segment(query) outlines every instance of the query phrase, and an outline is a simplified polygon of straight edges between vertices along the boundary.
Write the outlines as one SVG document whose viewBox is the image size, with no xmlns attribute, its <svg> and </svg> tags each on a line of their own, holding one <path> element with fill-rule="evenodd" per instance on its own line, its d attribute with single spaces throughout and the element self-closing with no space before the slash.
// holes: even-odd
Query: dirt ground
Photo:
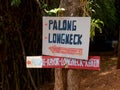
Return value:
<svg viewBox="0 0 120 90">
<path fill-rule="evenodd" d="M 120 90 L 120 70 L 118 69 L 116 69 L 117 59 L 117 57 L 115 56 L 102 56 L 101 59 L 100 66 L 101 70 L 100 71 L 96 71 L 82 70 L 81 73 L 82 71 L 81 76 L 81 85 L 80 83 L 81 89 L 79 90 Z M 41 90 L 54 90 L 53 87 L 54 84 L 48 86 L 47 87 L 46 85 L 47 89 L 44 88 Z M 49 86 L 49 89 L 48 88 Z"/>
<path fill-rule="evenodd" d="M 113 56 L 103 56 L 105 57 L 101 57 L 101 70 L 99 71 L 84 71 L 84 79 L 81 80 L 81 90 L 120 90 L 120 70 L 116 69 L 117 59 L 117 57 Z"/>
</svg>

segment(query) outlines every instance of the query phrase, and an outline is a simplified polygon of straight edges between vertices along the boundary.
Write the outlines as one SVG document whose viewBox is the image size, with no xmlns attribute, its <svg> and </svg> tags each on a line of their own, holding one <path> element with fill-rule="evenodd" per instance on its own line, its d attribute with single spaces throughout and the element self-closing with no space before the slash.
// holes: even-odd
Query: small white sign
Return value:
<svg viewBox="0 0 120 90">
<path fill-rule="evenodd" d="M 90 35 L 90 24 L 91 18 L 89 17 L 43 17 L 43 41 L 42 54 L 45 55 L 55 56 L 66 57 L 79 59 L 83 59 L 88 60 L 89 43 Z"/>
<path fill-rule="evenodd" d="M 26 59 L 26 67 L 29 68 L 42 68 L 42 56 L 27 56 Z"/>
</svg>

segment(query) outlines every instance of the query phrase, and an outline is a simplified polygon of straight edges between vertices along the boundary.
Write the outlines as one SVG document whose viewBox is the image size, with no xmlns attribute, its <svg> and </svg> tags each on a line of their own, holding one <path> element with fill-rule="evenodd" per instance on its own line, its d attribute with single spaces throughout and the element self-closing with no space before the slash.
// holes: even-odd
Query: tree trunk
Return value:
<svg viewBox="0 0 120 90">
<path fill-rule="evenodd" d="M 120 22 L 119 24 L 120 20 L 120 0 L 115 0 L 116 13 L 117 18 L 118 20 L 117 19 L 118 23 L 117 21 L 118 24 L 117 25 L 119 34 L 118 47 L 118 56 L 117 69 L 120 69 Z"/>
<path fill-rule="evenodd" d="M 79 81 L 80 77 L 80 73 L 79 72 L 81 71 L 77 70 L 69 69 L 64 70 L 66 69 L 55 69 L 55 86 L 54 90 L 80 90 L 80 79 Z M 58 7 L 66 9 L 65 10 L 65 12 L 59 13 L 59 16 L 82 16 L 83 12 L 81 7 L 80 6 L 80 0 L 60 0 L 60 6 Z"/>
<path fill-rule="evenodd" d="M 117 69 L 120 69 L 120 24 L 119 26 L 119 34 L 118 47 L 118 60 L 117 65 Z"/>
<path fill-rule="evenodd" d="M 55 69 L 55 85 L 54 90 L 67 90 L 67 69 L 61 69 L 57 68 L 59 69 Z"/>
</svg>

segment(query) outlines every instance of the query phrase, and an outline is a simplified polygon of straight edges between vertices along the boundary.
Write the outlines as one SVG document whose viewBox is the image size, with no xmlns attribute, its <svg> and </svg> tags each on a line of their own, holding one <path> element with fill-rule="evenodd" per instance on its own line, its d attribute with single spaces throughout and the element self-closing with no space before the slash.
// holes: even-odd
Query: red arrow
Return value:
<svg viewBox="0 0 120 90">
<path fill-rule="evenodd" d="M 71 54 L 78 55 L 82 55 L 83 50 L 81 49 L 83 48 L 68 48 L 62 47 L 52 46 L 48 48 L 50 49 L 52 53 L 56 53 L 67 54 Z"/>
<path fill-rule="evenodd" d="M 28 59 L 27 64 L 30 65 L 31 63 L 30 59 L 29 61 Z"/>
</svg>

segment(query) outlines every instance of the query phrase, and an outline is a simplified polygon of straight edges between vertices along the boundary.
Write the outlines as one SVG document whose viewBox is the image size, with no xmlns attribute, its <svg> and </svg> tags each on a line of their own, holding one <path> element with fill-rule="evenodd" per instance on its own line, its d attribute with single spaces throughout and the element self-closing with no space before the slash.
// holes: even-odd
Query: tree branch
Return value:
<svg viewBox="0 0 120 90">
<path fill-rule="evenodd" d="M 26 56 L 24 47 L 22 38 L 21 34 L 19 30 L 17 30 L 20 41 L 22 49 L 22 55 L 23 53 L 24 62 L 26 60 Z M 27 69 L 30 79 L 34 88 L 34 90 L 38 90 L 33 79 L 33 78 L 29 69 Z"/>
</svg>

